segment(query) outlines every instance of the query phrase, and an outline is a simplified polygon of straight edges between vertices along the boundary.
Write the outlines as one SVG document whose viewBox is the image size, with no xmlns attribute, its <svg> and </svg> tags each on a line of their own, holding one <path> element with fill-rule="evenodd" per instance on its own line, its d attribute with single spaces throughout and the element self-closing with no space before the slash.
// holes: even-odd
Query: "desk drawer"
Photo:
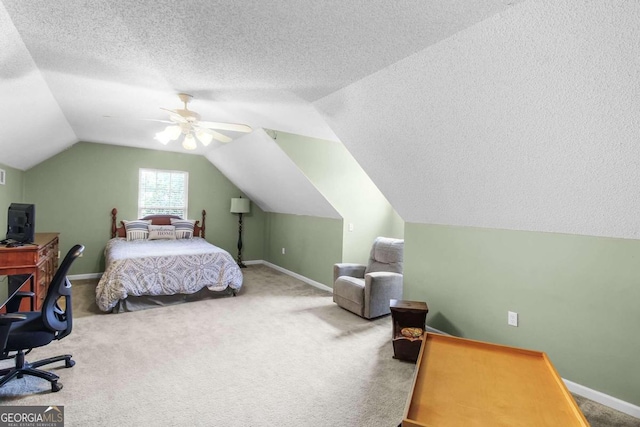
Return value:
<svg viewBox="0 0 640 427">
<path fill-rule="evenodd" d="M 13 266 L 32 266 L 36 264 L 38 259 L 38 255 L 36 251 L 28 249 L 26 248 L 11 248 L 8 250 L 4 248 L 0 249 L 0 267 Z"/>
</svg>

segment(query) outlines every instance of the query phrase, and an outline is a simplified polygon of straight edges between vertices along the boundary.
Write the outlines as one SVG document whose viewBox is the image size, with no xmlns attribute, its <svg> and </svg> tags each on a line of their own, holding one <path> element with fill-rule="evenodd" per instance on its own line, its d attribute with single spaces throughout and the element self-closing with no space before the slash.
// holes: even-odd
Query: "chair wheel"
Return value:
<svg viewBox="0 0 640 427">
<path fill-rule="evenodd" d="M 56 382 L 52 382 L 51 385 L 51 391 L 53 392 L 57 392 L 63 388 L 63 385 Z"/>
<path fill-rule="evenodd" d="M 76 362 L 74 360 L 70 359 L 69 359 L 65 361 L 65 367 L 68 368 L 69 368 L 74 366 Z"/>
</svg>

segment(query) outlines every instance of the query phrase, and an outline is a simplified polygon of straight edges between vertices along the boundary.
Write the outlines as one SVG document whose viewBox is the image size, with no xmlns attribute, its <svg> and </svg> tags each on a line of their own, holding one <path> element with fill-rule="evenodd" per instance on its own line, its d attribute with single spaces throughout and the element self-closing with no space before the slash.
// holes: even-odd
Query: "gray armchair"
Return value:
<svg viewBox="0 0 640 427">
<path fill-rule="evenodd" d="M 365 318 L 370 319 L 390 313 L 390 299 L 402 300 L 403 290 L 403 250 L 404 240 L 382 237 L 375 238 L 368 265 L 349 263 L 340 263 L 334 265 L 333 301 L 343 308 Z"/>
</svg>

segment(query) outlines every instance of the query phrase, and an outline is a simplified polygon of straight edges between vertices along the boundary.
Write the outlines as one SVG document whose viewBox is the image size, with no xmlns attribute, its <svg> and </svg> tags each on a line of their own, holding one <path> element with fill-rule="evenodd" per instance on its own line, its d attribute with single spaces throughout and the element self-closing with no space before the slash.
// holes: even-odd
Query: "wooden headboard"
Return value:
<svg viewBox="0 0 640 427">
<path fill-rule="evenodd" d="M 121 220 L 119 228 L 117 225 L 117 209 L 113 208 L 111 212 L 111 238 L 118 237 L 126 237 L 126 233 L 124 225 Z M 149 215 L 140 219 L 147 220 L 151 220 L 153 225 L 171 225 L 171 219 L 182 219 L 180 216 L 157 214 L 155 215 Z M 202 215 L 201 226 L 200 221 L 196 221 L 194 227 L 194 237 L 200 237 L 205 238 L 205 225 L 206 211 L 202 209 Z"/>
</svg>

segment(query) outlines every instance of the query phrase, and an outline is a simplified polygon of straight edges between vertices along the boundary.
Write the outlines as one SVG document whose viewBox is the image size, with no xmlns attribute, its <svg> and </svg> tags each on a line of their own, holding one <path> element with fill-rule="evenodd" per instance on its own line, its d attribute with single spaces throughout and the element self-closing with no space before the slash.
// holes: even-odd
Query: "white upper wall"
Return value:
<svg viewBox="0 0 640 427">
<path fill-rule="evenodd" d="M 526 1 L 328 96 L 314 103 L 325 114 L 332 128 L 406 222 L 412 222 L 554 232 L 640 239 L 640 39 L 640 1 Z"/>
<path fill-rule="evenodd" d="M 226 145 L 218 145 L 205 156 L 254 203 L 258 205 L 263 211 L 288 214 L 313 216 L 340 219 L 340 215 L 297 166 L 263 129 L 258 129 Z"/>
<path fill-rule="evenodd" d="M 0 3 L 0 124 L 0 162 L 15 167 L 21 167 L 27 164 L 31 165 L 56 154 L 77 142 L 77 138 L 41 73 L 34 62 L 6 11 L 2 3 Z M 32 159 L 38 159 L 35 163 Z"/>
</svg>

